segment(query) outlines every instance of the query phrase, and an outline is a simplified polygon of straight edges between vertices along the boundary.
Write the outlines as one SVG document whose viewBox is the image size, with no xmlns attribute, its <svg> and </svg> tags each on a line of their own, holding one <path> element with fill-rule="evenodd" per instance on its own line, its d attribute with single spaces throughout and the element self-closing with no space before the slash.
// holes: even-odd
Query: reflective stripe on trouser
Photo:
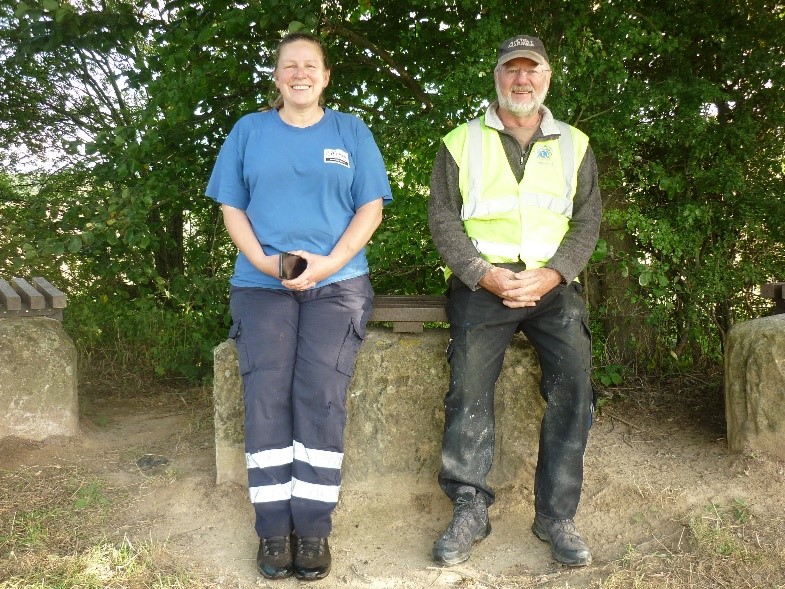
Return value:
<svg viewBox="0 0 785 589">
<path fill-rule="evenodd" d="M 331 515 L 337 503 L 341 480 L 347 389 L 371 310 L 373 293 L 367 275 L 302 292 L 257 288 L 232 288 L 230 299 L 233 324 L 230 334 L 236 342 L 244 390 L 245 422 L 245 445 L 250 497 L 256 513 L 256 531 L 260 537 L 286 536 L 294 530 L 301 536 L 328 537 L 331 530 Z"/>
<path fill-rule="evenodd" d="M 499 298 L 484 289 L 472 291 L 453 276 L 451 280 L 447 312 L 451 327 L 451 339 L 448 349 L 451 376 L 450 387 L 445 399 L 445 425 L 439 483 L 451 498 L 460 485 L 470 485 L 483 491 L 492 503 L 495 494 L 486 481 L 493 460 L 494 440 L 494 399 L 495 385 L 501 370 L 506 349 L 516 331 L 520 329 L 537 351 L 542 372 L 540 391 L 547 404 L 540 431 L 539 452 L 535 478 L 535 508 L 537 513 L 557 519 L 574 517 L 580 497 L 583 478 L 583 461 L 590 425 L 593 393 L 590 379 L 591 341 L 585 304 L 581 297 L 581 284 L 558 285 L 534 307 L 511 309 L 504 306 Z"/>
</svg>

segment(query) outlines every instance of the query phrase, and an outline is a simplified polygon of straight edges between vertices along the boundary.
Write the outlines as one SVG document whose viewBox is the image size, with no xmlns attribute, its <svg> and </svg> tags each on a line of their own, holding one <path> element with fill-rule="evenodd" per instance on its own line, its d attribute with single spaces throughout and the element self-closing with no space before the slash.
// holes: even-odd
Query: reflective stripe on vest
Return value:
<svg viewBox="0 0 785 589">
<path fill-rule="evenodd" d="M 531 260 L 549 260 L 555 253 L 558 248 L 559 244 L 546 244 L 541 242 L 523 241 L 520 245 L 516 244 L 508 244 L 488 241 L 472 238 L 471 240 L 479 252 L 481 252 L 485 258 L 502 261 L 517 261 L 521 250 L 527 251 L 527 257 Z M 530 262 L 526 266 L 533 267 L 537 267 Z"/>
</svg>

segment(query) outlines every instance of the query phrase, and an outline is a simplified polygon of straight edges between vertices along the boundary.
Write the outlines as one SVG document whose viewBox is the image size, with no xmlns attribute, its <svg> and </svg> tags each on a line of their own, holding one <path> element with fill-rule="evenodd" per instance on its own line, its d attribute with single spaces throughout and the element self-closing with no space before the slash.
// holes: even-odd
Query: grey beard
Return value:
<svg viewBox="0 0 785 589">
<path fill-rule="evenodd" d="M 498 102 L 499 106 L 514 115 L 521 117 L 526 117 L 538 112 L 543 102 L 537 98 L 539 97 L 534 96 L 532 101 L 526 104 L 517 103 L 505 96 L 497 95 Z"/>
</svg>

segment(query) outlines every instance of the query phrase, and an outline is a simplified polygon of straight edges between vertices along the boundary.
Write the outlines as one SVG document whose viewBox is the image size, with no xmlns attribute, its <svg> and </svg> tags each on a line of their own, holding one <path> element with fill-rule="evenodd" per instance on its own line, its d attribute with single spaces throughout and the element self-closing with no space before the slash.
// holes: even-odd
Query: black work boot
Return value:
<svg viewBox="0 0 785 589">
<path fill-rule="evenodd" d="M 310 537 L 298 538 L 296 540 L 296 550 L 294 558 L 294 572 L 296 577 L 301 580 L 316 580 L 324 578 L 329 575 L 331 564 L 331 555 L 327 538 Z"/>
<path fill-rule="evenodd" d="M 532 531 L 539 539 L 550 543 L 552 556 L 556 561 L 569 566 L 585 566 L 591 563 L 592 557 L 588 545 L 578 532 L 572 519 L 554 519 L 536 514 L 532 527 Z"/>
<path fill-rule="evenodd" d="M 293 564 L 289 537 L 273 537 L 269 538 L 261 538 L 257 555 L 257 563 L 258 569 L 263 576 L 269 579 L 282 579 L 291 576 L 293 572 Z"/>
<path fill-rule="evenodd" d="M 491 531 L 491 525 L 489 520 L 485 495 L 472 489 L 458 494 L 454 500 L 452 520 L 443 534 L 435 543 L 433 549 L 433 557 L 436 563 L 448 566 L 458 564 L 465 561 L 470 557 L 472 545 L 488 536 Z"/>
</svg>

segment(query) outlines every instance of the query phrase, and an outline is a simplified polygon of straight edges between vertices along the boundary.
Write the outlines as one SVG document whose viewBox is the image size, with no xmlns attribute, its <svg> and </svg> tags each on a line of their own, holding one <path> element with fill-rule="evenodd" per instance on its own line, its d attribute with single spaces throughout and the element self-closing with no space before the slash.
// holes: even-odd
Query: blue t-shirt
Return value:
<svg viewBox="0 0 785 589">
<path fill-rule="evenodd" d="M 314 125 L 304 128 L 290 126 L 281 119 L 277 110 L 247 114 L 237 122 L 221 148 L 206 190 L 206 195 L 220 203 L 245 211 L 265 254 L 272 255 L 285 251 L 302 250 L 328 256 L 360 207 L 381 197 L 386 205 L 391 199 L 391 189 L 381 154 L 368 127 L 356 116 L 325 109 L 323 118 Z M 283 289 L 280 280 L 257 270 L 241 252 L 236 261 L 232 285 Z M 317 287 L 369 273 L 364 248 L 335 274 L 318 283 Z"/>
</svg>

